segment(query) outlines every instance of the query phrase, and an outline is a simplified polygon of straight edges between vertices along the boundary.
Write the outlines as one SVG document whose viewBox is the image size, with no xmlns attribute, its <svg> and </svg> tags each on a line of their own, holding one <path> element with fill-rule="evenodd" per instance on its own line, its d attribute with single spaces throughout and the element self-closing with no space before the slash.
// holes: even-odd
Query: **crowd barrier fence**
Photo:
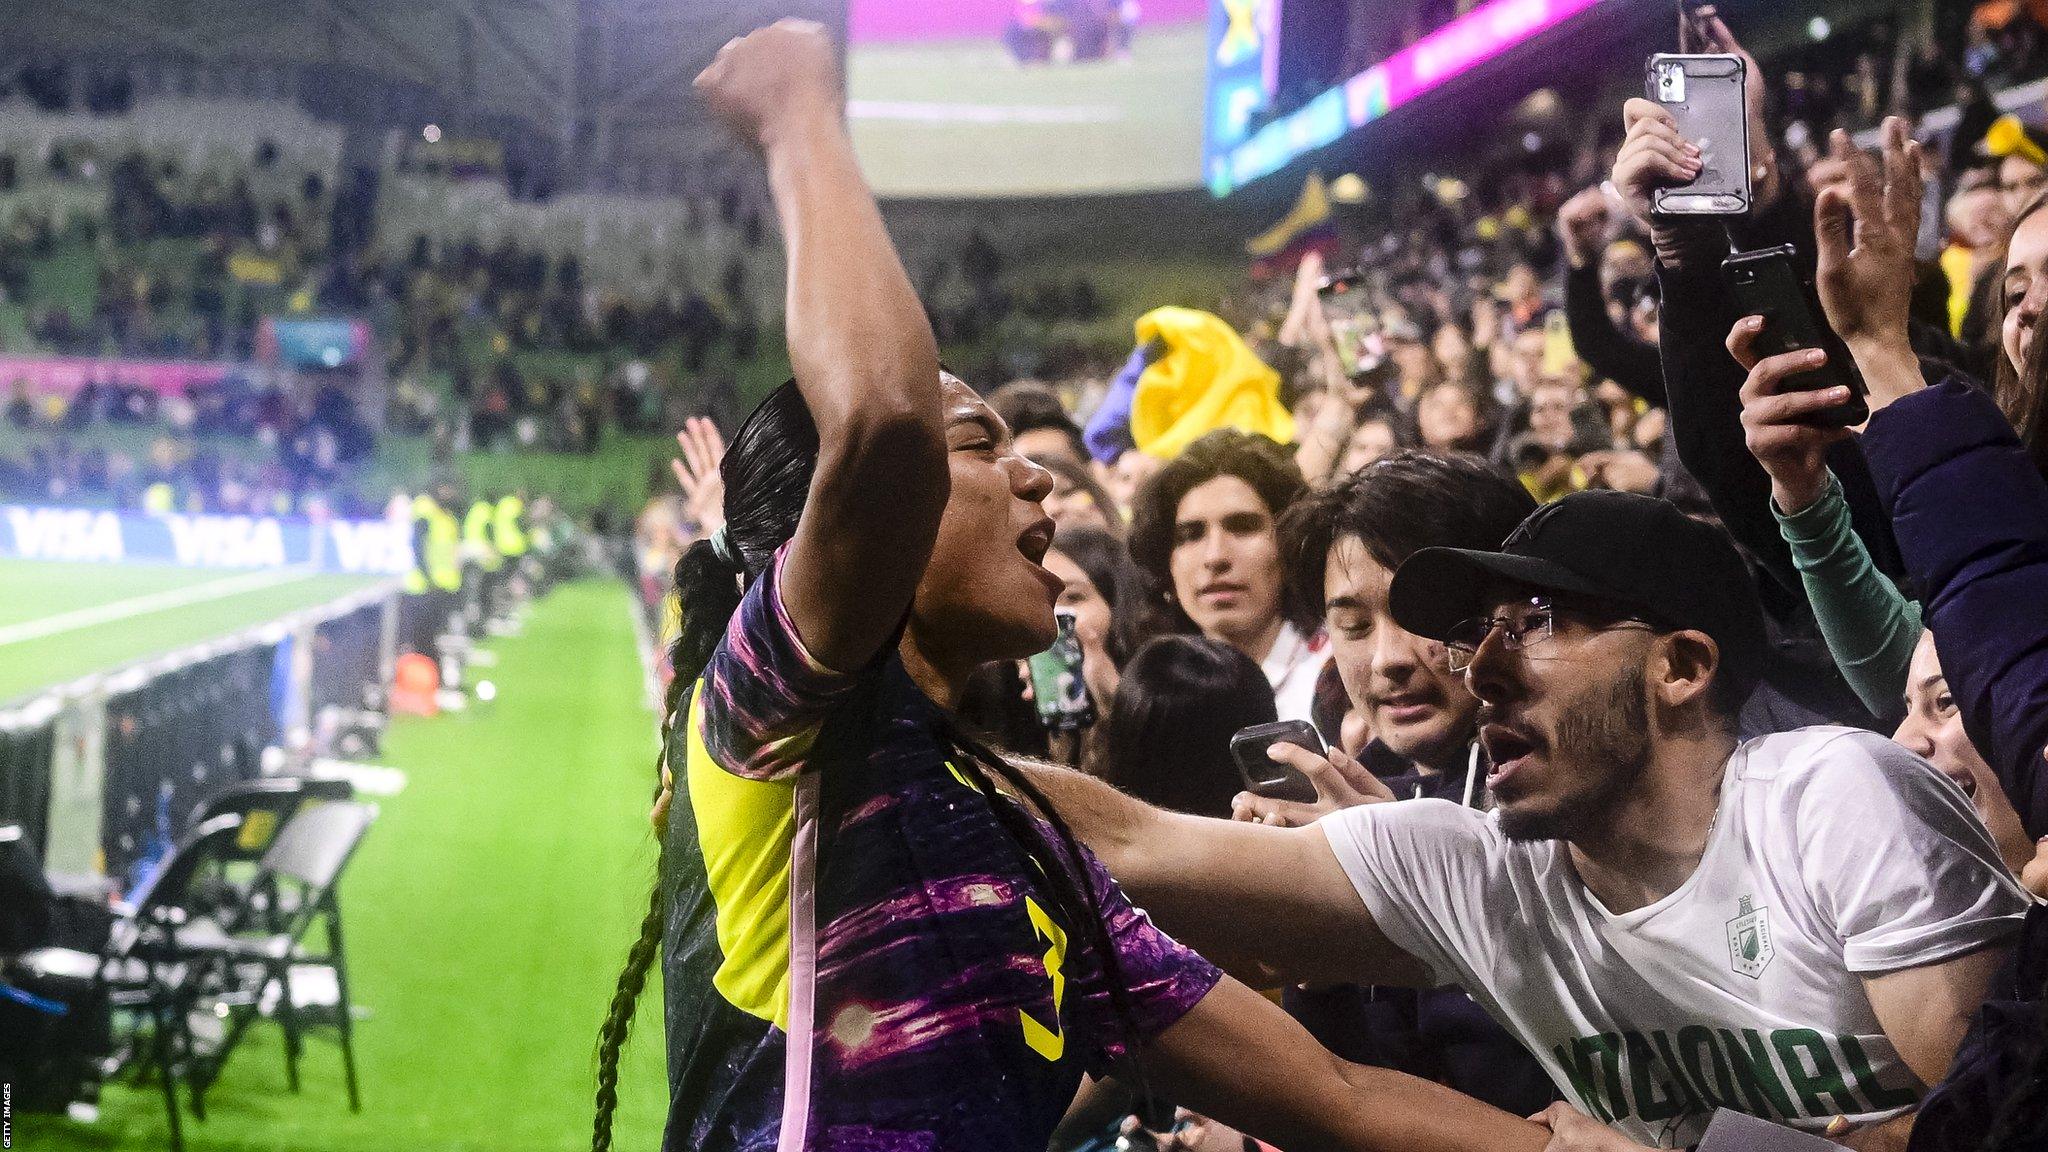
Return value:
<svg viewBox="0 0 2048 1152">
<path fill-rule="evenodd" d="M 0 709 L 0 823 L 19 824 L 50 874 L 110 876 L 126 885 L 181 832 L 191 812 L 218 789 L 275 769 L 293 758 L 321 755 L 314 738 L 323 710 L 378 710 L 394 664 L 399 594 L 397 582 L 386 583 L 219 639 L 65 684 Z M 288 750 L 284 758 L 266 752 L 274 747 Z"/>
</svg>

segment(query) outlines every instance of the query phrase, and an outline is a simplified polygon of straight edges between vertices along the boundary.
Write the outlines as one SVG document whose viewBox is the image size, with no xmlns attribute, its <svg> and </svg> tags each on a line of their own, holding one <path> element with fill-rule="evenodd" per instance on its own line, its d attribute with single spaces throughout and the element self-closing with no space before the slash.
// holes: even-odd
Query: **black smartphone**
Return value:
<svg viewBox="0 0 2048 1152">
<path fill-rule="evenodd" d="M 1689 215 L 1739 215 L 1749 211 L 1752 197 L 1750 149 L 1746 100 L 1747 66 L 1741 55 L 1723 54 L 1655 54 L 1646 65 L 1646 95 L 1670 113 L 1681 136 L 1701 149 L 1702 171 L 1689 184 L 1655 190 L 1651 209 L 1660 214 Z"/>
<path fill-rule="evenodd" d="M 1084 677 L 1084 652 L 1075 630 L 1078 617 L 1070 610 L 1056 610 L 1058 633 L 1052 647 L 1028 659 L 1034 704 L 1041 724 L 1050 731 L 1072 731 L 1091 726 L 1097 721 L 1096 711 Z"/>
<path fill-rule="evenodd" d="M 1766 323 L 1754 346 L 1763 357 L 1817 348 L 1827 352 L 1828 361 L 1820 367 L 1785 380 L 1785 390 L 1814 391 L 1839 386 L 1850 388 L 1851 400 L 1821 413 L 1814 422 L 1828 426 L 1853 427 L 1869 419 L 1866 388 L 1846 346 L 1828 324 L 1813 286 L 1800 275 L 1791 244 L 1733 254 L 1724 261 L 1724 272 L 1743 315 L 1761 315 Z"/>
<path fill-rule="evenodd" d="M 1272 760 L 1268 755 L 1268 749 L 1279 743 L 1293 744 L 1320 756 L 1328 756 L 1327 746 L 1313 725 L 1303 720 L 1287 720 L 1247 727 L 1234 734 L 1230 743 L 1230 752 L 1249 791 L 1266 798 L 1313 804 L 1320 796 L 1312 781 L 1297 769 Z"/>
</svg>

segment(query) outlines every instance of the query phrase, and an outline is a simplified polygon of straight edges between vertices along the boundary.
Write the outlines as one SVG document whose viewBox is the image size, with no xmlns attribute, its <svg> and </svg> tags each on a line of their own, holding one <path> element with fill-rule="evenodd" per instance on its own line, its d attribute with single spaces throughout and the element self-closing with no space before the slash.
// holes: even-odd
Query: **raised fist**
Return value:
<svg viewBox="0 0 2048 1152">
<path fill-rule="evenodd" d="M 696 78 L 695 86 L 715 113 L 747 142 L 765 148 L 781 125 L 823 115 L 838 119 L 845 94 L 833 44 L 825 27 L 813 21 L 786 19 L 725 44 L 712 64 Z"/>
<path fill-rule="evenodd" d="M 1606 236 L 1611 215 L 1608 194 L 1598 185 L 1582 190 L 1565 202 L 1558 213 L 1557 222 L 1567 256 L 1574 267 L 1581 267 L 1596 258 Z"/>
</svg>

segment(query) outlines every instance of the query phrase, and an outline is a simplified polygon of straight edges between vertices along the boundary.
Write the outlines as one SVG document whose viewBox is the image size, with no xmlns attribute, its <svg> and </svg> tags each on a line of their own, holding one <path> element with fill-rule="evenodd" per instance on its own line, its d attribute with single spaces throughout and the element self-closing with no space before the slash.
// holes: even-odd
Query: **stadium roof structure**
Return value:
<svg viewBox="0 0 2048 1152">
<path fill-rule="evenodd" d="M 547 156 L 567 188 L 631 165 L 696 165 L 726 148 L 722 135 L 687 97 L 690 80 L 728 39 L 782 15 L 803 15 L 843 28 L 844 0 L 223 0 L 42 0 L 0 6 L 0 68 L 59 60 L 93 69 L 124 68 L 141 77 L 136 95 L 222 95 L 294 98 L 318 116 L 386 128 L 439 124 L 445 132 L 500 136 L 516 124 Z"/>
</svg>

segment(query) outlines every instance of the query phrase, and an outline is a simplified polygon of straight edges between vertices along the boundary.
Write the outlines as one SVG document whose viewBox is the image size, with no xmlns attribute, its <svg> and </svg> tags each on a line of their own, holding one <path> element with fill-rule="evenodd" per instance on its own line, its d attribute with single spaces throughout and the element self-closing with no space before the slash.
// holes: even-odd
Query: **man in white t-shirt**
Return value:
<svg viewBox="0 0 2048 1152">
<path fill-rule="evenodd" d="M 1535 512 L 1497 553 L 1426 549 L 1402 564 L 1390 591 L 1393 615 L 1407 631 L 1439 640 L 1478 698 L 1495 809 L 1487 814 L 1432 800 L 1353 807 L 1299 830 L 1205 820 L 1154 811 L 1081 777 L 1048 771 L 1036 777 L 1073 828 L 1167 929 L 1232 970 L 1264 981 L 1459 984 L 1540 1059 L 1572 1104 L 1613 1129 L 1599 1136 L 1670 1148 L 1696 1143 L 1717 1106 L 1816 1131 L 1849 1129 L 1852 1147 L 1901 1145 L 1925 1088 L 1941 1078 L 2028 904 L 1958 786 L 1914 755 L 1874 734 L 1842 728 L 1810 728 L 1737 743 L 1733 718 L 1767 660 L 1762 620 L 1748 572 L 1725 535 L 1652 498 L 1600 491 L 1572 496 Z"/>
</svg>

